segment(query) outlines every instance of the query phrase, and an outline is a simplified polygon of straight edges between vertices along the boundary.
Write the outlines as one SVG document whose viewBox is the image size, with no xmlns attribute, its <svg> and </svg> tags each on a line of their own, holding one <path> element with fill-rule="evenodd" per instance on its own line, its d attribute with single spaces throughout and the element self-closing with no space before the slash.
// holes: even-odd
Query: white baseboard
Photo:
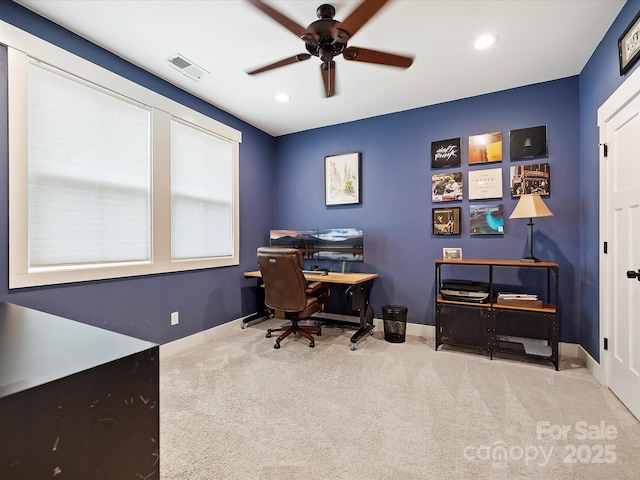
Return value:
<svg viewBox="0 0 640 480">
<path fill-rule="evenodd" d="M 604 372 L 604 368 L 603 364 L 596 361 L 593 358 L 581 345 L 578 345 L 578 358 L 594 377 L 601 385 L 606 386 L 606 380 Z"/>
<path fill-rule="evenodd" d="M 211 341 L 220 339 L 228 335 L 234 330 L 242 328 L 242 320 L 244 317 L 232 321 L 179 339 L 160 346 L 160 360 L 170 357 L 194 347 Z"/>
<path fill-rule="evenodd" d="M 167 358 L 201 344 L 220 339 L 228 335 L 233 331 L 243 327 L 243 317 L 232 321 L 174 341 L 160 346 L 160 359 Z M 600 365 L 578 344 L 559 342 L 559 355 L 564 357 L 577 358 L 584 364 L 599 382 L 603 384 Z M 427 339 L 435 339 L 435 326 L 407 322 L 406 334 Z M 359 323 L 358 317 L 327 313 L 315 314 L 321 318 Z M 375 331 L 384 331 L 384 324 L 382 319 L 374 318 Z"/>
</svg>

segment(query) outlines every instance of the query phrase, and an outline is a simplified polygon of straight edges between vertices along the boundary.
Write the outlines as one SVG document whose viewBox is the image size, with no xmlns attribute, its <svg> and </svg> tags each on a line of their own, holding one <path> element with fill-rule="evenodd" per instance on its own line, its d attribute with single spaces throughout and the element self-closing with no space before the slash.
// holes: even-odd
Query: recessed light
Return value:
<svg viewBox="0 0 640 480">
<path fill-rule="evenodd" d="M 284 93 L 280 93 L 275 96 L 276 100 L 280 102 L 285 102 L 289 101 L 291 97 L 288 95 Z"/>
<path fill-rule="evenodd" d="M 494 34 L 485 34 L 478 38 L 474 44 L 475 49 L 485 49 L 493 45 L 497 40 L 498 36 Z"/>
</svg>

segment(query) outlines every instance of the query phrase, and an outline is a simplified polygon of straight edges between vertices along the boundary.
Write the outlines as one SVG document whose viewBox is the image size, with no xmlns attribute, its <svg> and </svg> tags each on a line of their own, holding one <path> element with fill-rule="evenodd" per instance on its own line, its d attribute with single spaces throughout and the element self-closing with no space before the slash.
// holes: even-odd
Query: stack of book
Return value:
<svg viewBox="0 0 640 480">
<path fill-rule="evenodd" d="M 542 308 L 542 301 L 538 299 L 538 296 L 534 294 L 526 294 L 504 293 L 498 293 L 497 302 L 498 304 L 514 306 L 518 306 L 530 308 Z"/>
</svg>

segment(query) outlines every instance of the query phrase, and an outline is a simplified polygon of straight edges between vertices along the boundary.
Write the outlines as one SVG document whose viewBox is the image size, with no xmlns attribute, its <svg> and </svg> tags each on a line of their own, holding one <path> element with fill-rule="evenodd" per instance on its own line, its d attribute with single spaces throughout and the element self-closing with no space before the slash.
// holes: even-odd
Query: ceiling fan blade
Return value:
<svg viewBox="0 0 640 480">
<path fill-rule="evenodd" d="M 247 74 L 252 75 L 264 72 L 273 69 L 288 65 L 306 60 L 312 56 L 310 54 L 302 53 L 289 58 L 270 64 L 252 71 L 247 72 Z"/>
<path fill-rule="evenodd" d="M 346 19 L 335 26 L 333 32 L 334 41 L 339 39 L 344 43 L 350 38 L 386 4 L 388 0 L 363 0 L 360 4 Z"/>
<path fill-rule="evenodd" d="M 332 59 L 330 62 L 326 62 L 321 64 L 321 69 L 326 97 L 328 98 L 333 96 L 335 93 L 335 63 Z"/>
<path fill-rule="evenodd" d="M 373 50 L 356 47 L 347 47 L 343 53 L 343 57 L 347 60 L 359 61 L 403 68 L 407 68 L 411 66 L 414 58 L 389 53 Z"/>
<path fill-rule="evenodd" d="M 316 40 L 317 42 L 317 34 L 300 25 L 283 14 L 266 4 L 261 0 L 247 0 L 253 5 L 278 23 L 305 41 Z"/>
</svg>

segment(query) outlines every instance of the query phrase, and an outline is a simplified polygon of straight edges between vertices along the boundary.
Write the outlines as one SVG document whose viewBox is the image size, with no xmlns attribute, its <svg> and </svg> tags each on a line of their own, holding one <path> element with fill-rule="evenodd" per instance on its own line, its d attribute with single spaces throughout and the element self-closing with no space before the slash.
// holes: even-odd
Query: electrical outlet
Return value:
<svg viewBox="0 0 640 480">
<path fill-rule="evenodd" d="M 171 326 L 179 324 L 179 312 L 176 311 L 171 313 Z"/>
</svg>

